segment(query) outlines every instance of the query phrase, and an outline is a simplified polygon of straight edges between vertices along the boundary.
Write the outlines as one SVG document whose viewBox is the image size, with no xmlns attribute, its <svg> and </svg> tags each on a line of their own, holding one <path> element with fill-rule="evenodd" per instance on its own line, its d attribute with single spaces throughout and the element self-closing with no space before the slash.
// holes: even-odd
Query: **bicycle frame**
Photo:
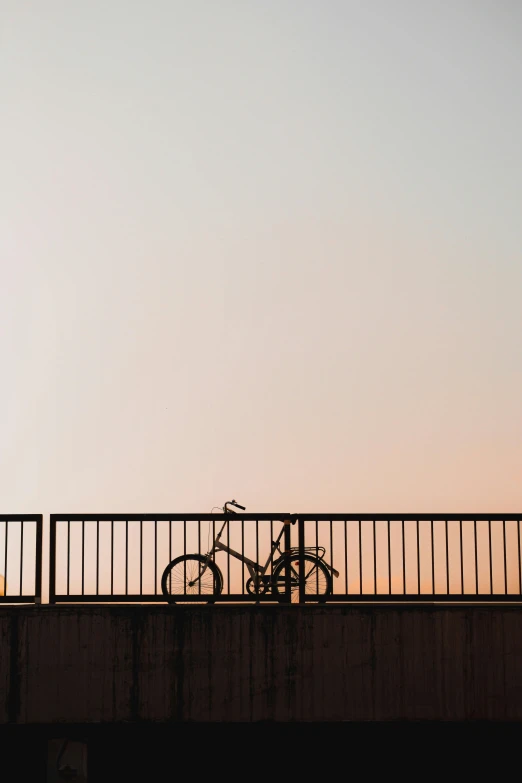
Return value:
<svg viewBox="0 0 522 783">
<path fill-rule="evenodd" d="M 287 525 L 292 524 L 290 519 L 283 521 L 283 525 L 277 539 L 273 541 L 270 553 L 264 566 L 247 557 L 221 542 L 222 533 L 230 519 L 226 517 L 221 528 L 215 537 L 212 548 L 206 553 L 203 567 L 194 582 L 200 580 L 207 569 L 210 562 L 214 561 L 215 566 L 219 572 L 219 568 L 215 562 L 215 553 L 219 551 L 225 552 L 246 565 L 256 594 L 262 585 L 269 589 L 267 582 L 266 572 L 274 562 L 274 556 L 277 550 L 281 557 L 275 562 L 279 563 L 281 559 L 292 553 L 292 549 L 281 551 L 280 542 Z M 324 566 L 333 576 L 338 577 L 340 573 L 323 559 L 322 555 L 316 554 L 316 558 L 322 562 Z M 289 568 L 285 579 L 290 579 L 290 573 L 298 577 L 298 574 L 292 566 L 289 558 L 288 562 Z M 288 581 L 286 589 L 290 589 L 290 582 Z M 304 575 L 305 581 L 308 575 Z M 247 590 L 250 591 L 247 582 Z"/>
<path fill-rule="evenodd" d="M 280 550 L 279 544 L 284 533 L 285 526 L 291 524 L 290 520 L 285 520 L 282 528 L 277 538 L 272 543 L 272 547 L 268 558 L 264 566 L 254 561 L 229 547 L 221 542 L 221 537 L 224 530 L 229 521 L 227 518 L 223 524 L 214 541 L 212 549 L 206 554 L 207 562 L 215 555 L 216 551 L 224 551 L 245 564 L 256 588 L 259 584 L 260 578 L 264 576 L 273 560 L 275 552 L 278 551 L 282 555 L 285 553 Z M 207 567 L 202 570 L 200 577 L 202 576 Z"/>
</svg>

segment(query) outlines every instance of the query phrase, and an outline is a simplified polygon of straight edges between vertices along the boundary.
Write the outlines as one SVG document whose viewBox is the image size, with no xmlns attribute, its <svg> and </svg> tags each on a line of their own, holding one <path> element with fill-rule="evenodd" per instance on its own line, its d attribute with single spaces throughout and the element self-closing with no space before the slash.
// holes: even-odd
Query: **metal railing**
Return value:
<svg viewBox="0 0 522 783">
<path fill-rule="evenodd" d="M 288 514 L 236 514 L 226 517 L 222 514 L 52 514 L 50 520 L 49 602 L 160 602 L 166 600 L 161 590 L 161 577 L 168 564 L 176 557 L 188 554 L 206 554 L 211 547 L 220 526 L 228 519 L 222 540 L 228 546 L 252 561 L 265 563 L 272 542 L 279 533 Z M 213 557 L 221 572 L 223 584 L 219 602 L 277 601 L 271 594 L 252 596 L 247 588 L 249 574 L 247 564 L 224 552 L 218 552 Z M 281 548 L 289 549 L 291 543 L 290 526 L 286 526 Z M 201 601 L 205 598 L 197 594 L 184 596 L 183 602 Z M 266 573 L 272 575 L 271 563 Z"/>
<path fill-rule="evenodd" d="M 339 572 L 339 577 L 333 580 L 333 590 L 327 601 L 449 602 L 469 602 L 522 601 L 521 534 L 521 515 L 509 514 L 378 514 L 299 514 L 299 547 L 322 544 L 326 549 L 325 556 Z M 313 594 L 305 595 L 301 584 L 300 602 L 318 600 Z"/>
<path fill-rule="evenodd" d="M 0 514 L 0 604 L 41 603 L 42 587 L 42 538 L 43 520 L 42 515 L 34 514 Z"/>
<path fill-rule="evenodd" d="M 221 538 L 226 547 L 263 566 L 285 519 L 296 523 L 285 527 L 281 540 L 281 551 L 291 550 L 299 579 L 297 596 L 268 589 L 254 594 L 248 589 L 249 569 L 245 562 L 227 552 L 217 551 L 213 558 L 222 575 L 222 589 L 215 602 L 268 602 L 298 600 L 302 603 L 322 601 L 331 602 L 522 602 L 522 579 L 520 533 L 521 515 L 387 514 L 233 514 Z M 207 554 L 225 518 L 223 514 L 70 515 L 52 514 L 50 520 L 49 602 L 165 602 L 160 579 L 168 563 L 183 554 Z M 335 570 L 330 572 L 331 591 L 324 595 L 304 583 L 306 552 L 323 553 L 323 560 Z M 209 600 L 207 595 L 183 595 L 183 603 Z M 271 577 L 275 567 L 270 562 L 266 576 Z"/>
</svg>

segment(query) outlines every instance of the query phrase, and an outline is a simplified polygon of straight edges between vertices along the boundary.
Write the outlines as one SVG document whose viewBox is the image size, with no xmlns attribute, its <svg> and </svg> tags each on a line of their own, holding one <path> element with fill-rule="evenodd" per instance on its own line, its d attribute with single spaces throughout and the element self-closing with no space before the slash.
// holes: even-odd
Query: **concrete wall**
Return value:
<svg viewBox="0 0 522 783">
<path fill-rule="evenodd" d="M 522 607 L 350 606 L 301 607 L 239 606 L 191 607 L 103 606 L 0 608 L 0 723 L 28 724 L 139 721 L 295 721 L 440 720 L 522 720 Z"/>
</svg>

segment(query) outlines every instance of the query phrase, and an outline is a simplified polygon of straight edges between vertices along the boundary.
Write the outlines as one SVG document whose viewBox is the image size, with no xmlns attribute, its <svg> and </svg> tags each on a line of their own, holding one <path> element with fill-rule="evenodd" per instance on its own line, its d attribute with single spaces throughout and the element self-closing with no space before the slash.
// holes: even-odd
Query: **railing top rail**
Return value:
<svg viewBox="0 0 522 783">
<path fill-rule="evenodd" d="M 502 513 L 493 513 L 489 514 L 485 513 L 464 513 L 460 514 L 452 513 L 445 514 L 441 513 L 435 513 L 424 512 L 420 513 L 363 513 L 359 514 L 355 513 L 340 514 L 312 513 L 297 513 L 293 516 L 305 521 L 417 521 L 499 521 L 522 520 L 522 512 L 518 514 L 512 513 L 500 514 Z"/>
<path fill-rule="evenodd" d="M 231 513 L 226 515 L 222 513 L 213 514 L 209 513 L 191 513 L 183 514 L 177 513 L 173 514 L 163 513 L 154 514 L 150 513 L 139 514 L 135 513 L 123 514 L 125 513 L 111 514 L 106 513 L 100 514 L 50 514 L 50 522 L 71 521 L 97 521 L 101 522 L 124 521 L 218 521 L 226 519 L 252 521 L 282 521 L 286 519 L 295 518 L 295 515 L 279 513 Z"/>
<path fill-rule="evenodd" d="M 74 514 L 58 513 L 50 515 L 51 522 L 70 521 L 205 521 L 232 519 L 251 521 L 282 521 L 286 519 L 310 521 L 464 521 L 511 521 L 522 520 L 522 513 L 452 513 L 359 513 L 287 513 L 276 512 L 272 513 L 231 513 L 225 517 L 224 513 L 156 513 L 127 513 Z M 42 518 L 42 515 L 0 515 L 0 520 L 25 520 L 32 521 Z"/>
<path fill-rule="evenodd" d="M 44 518 L 42 514 L 0 514 L 0 521 L 40 521 Z"/>
</svg>

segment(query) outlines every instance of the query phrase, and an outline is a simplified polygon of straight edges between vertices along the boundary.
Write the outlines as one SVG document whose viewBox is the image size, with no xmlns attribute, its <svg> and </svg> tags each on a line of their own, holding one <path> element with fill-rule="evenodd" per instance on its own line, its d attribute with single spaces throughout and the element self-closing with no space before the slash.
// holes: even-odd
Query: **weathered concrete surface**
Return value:
<svg viewBox="0 0 522 783">
<path fill-rule="evenodd" d="M 351 606 L 299 607 L 242 606 L 192 607 L 102 606 L 0 608 L 0 723 L 25 724 L 116 722 L 125 721 L 357 721 L 380 720 L 522 720 L 522 607 Z"/>
</svg>

